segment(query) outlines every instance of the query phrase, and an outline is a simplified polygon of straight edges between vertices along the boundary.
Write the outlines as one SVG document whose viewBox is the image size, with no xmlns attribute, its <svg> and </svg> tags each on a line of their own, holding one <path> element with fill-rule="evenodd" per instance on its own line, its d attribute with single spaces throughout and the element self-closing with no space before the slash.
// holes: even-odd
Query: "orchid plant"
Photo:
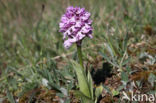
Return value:
<svg viewBox="0 0 156 103">
<path fill-rule="evenodd" d="M 63 34 L 64 46 L 67 50 L 72 44 L 76 43 L 77 47 L 77 51 L 79 60 L 79 64 L 73 61 L 72 61 L 74 69 L 75 69 L 77 75 L 80 91 L 75 91 L 75 92 L 81 99 L 82 103 L 93 103 L 93 101 L 97 102 L 97 98 L 95 98 L 92 96 L 94 95 L 93 90 L 93 83 L 92 78 L 89 71 L 86 71 L 84 66 L 83 63 L 82 52 L 81 48 L 82 40 L 86 37 L 93 38 L 92 33 L 93 30 L 92 25 L 92 21 L 90 18 L 91 14 L 84 9 L 86 8 L 75 7 L 71 6 L 67 8 L 66 13 L 62 16 L 60 24 L 59 23 L 60 28 L 60 32 L 64 33 Z M 97 93 L 94 94 L 98 94 L 100 92 L 98 91 L 102 91 L 102 89 L 98 89 L 100 88 L 96 89 Z M 100 95 L 96 96 L 98 97 Z"/>
</svg>

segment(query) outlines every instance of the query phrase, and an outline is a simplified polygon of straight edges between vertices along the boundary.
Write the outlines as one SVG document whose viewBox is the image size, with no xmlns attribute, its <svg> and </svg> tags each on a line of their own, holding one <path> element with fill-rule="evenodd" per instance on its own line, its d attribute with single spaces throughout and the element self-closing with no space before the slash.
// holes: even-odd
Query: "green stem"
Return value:
<svg viewBox="0 0 156 103">
<path fill-rule="evenodd" d="M 78 54 L 79 62 L 82 67 L 83 68 L 84 68 L 83 63 L 82 55 L 81 46 L 77 45 L 77 50 Z"/>
</svg>

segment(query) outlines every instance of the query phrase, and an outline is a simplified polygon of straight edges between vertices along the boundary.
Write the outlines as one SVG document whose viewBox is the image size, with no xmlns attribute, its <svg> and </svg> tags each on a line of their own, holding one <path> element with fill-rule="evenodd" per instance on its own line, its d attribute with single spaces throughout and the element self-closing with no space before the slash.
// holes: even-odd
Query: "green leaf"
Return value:
<svg viewBox="0 0 156 103">
<path fill-rule="evenodd" d="M 123 83 L 126 85 L 126 83 L 127 83 L 129 79 L 128 78 L 128 74 L 127 73 L 123 71 L 121 74 L 121 78 Z"/>
<path fill-rule="evenodd" d="M 90 72 L 88 70 L 88 84 L 90 89 L 91 99 L 95 98 L 93 96 L 93 82 Z"/>
<path fill-rule="evenodd" d="M 97 99 L 102 93 L 103 89 L 104 89 L 102 85 L 98 87 L 97 87 L 95 91 L 95 95 Z"/>
<path fill-rule="evenodd" d="M 79 98 L 81 98 L 82 103 L 94 103 L 94 102 L 80 91 L 74 91 L 74 95 Z"/>
<path fill-rule="evenodd" d="M 7 96 L 8 100 L 12 103 L 16 103 L 11 92 L 7 89 Z"/>
<path fill-rule="evenodd" d="M 127 59 L 122 62 L 122 66 L 126 65 L 130 60 L 130 58 Z"/>
<path fill-rule="evenodd" d="M 112 95 L 115 96 L 119 95 L 119 91 L 113 89 L 112 91 Z"/>
<path fill-rule="evenodd" d="M 129 39 L 128 38 L 128 34 L 127 32 L 124 38 L 123 45 L 122 44 L 123 48 L 122 46 L 124 52 L 127 48 L 127 44 Z"/>
<path fill-rule="evenodd" d="M 64 98 L 65 97 L 64 94 L 60 93 L 56 93 L 57 96 L 61 98 Z"/>
<path fill-rule="evenodd" d="M 109 46 L 111 45 L 106 44 L 106 47 L 112 58 L 114 58 L 113 50 L 111 49 L 114 49 Z"/>
<path fill-rule="evenodd" d="M 105 92 L 111 93 L 111 91 L 107 86 L 103 85 L 103 88 L 107 91 Z"/>
<path fill-rule="evenodd" d="M 87 78 L 85 74 L 84 70 L 79 64 L 74 61 L 72 61 L 73 66 L 76 72 L 77 78 L 78 78 L 78 82 L 80 90 L 83 94 L 89 98 L 93 97 L 91 95 L 91 94 L 87 79 Z"/>
<path fill-rule="evenodd" d="M 53 88 L 51 89 L 57 90 L 55 91 L 61 92 L 60 87 L 60 86 L 52 82 L 50 82 L 47 84 L 51 87 Z"/>
<path fill-rule="evenodd" d="M 118 67 L 118 65 L 113 63 L 109 57 L 103 53 L 99 52 L 101 53 L 99 54 L 111 64 L 116 67 Z"/>
<path fill-rule="evenodd" d="M 156 76 L 152 73 L 151 72 L 148 78 L 148 80 L 151 84 L 153 88 L 156 78 Z"/>
<path fill-rule="evenodd" d="M 17 82 L 15 78 L 9 77 L 11 78 L 7 78 L 8 80 L 8 84 L 11 88 L 16 90 L 18 87 L 17 86 Z"/>
</svg>

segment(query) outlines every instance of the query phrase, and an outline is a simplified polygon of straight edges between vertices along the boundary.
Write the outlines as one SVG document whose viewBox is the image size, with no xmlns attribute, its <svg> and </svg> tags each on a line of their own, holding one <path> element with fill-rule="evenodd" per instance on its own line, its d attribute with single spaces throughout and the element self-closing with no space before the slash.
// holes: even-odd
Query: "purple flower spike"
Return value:
<svg viewBox="0 0 156 103">
<path fill-rule="evenodd" d="M 87 36 L 87 37 L 92 38 L 92 30 L 93 30 L 91 26 L 92 22 L 92 20 L 90 20 L 90 16 L 91 14 L 84 9 L 86 8 L 75 7 L 71 6 L 67 8 L 66 13 L 62 16 L 61 21 L 59 25 L 60 29 L 60 32 L 64 33 L 63 34 L 64 46 L 65 48 L 69 48 L 73 43 L 78 43 L 76 44 L 81 45 L 81 42 L 83 38 Z"/>
</svg>

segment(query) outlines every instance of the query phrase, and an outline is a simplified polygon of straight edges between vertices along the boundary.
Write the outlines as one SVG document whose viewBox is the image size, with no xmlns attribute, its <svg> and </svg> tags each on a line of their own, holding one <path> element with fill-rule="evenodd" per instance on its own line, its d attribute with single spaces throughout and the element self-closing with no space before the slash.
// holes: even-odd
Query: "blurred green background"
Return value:
<svg viewBox="0 0 156 103">
<path fill-rule="evenodd" d="M 130 32 L 130 36 L 136 38 L 133 38 L 132 42 L 138 42 L 140 37 L 144 32 L 143 28 L 150 24 L 151 27 L 155 27 L 156 15 L 156 0 L 1 0 L 0 3 L 0 64 L 2 68 L 6 65 L 10 65 L 16 67 L 24 66 L 32 64 L 40 61 L 43 57 L 47 58 L 48 57 L 52 58 L 63 53 L 66 53 L 75 49 L 74 46 L 69 50 L 65 50 L 63 46 L 62 34 L 59 31 L 59 26 L 58 26 L 61 16 L 65 11 L 67 7 L 71 5 L 76 6 L 85 7 L 92 14 L 91 17 L 93 21 L 93 25 L 94 31 L 93 35 L 94 37 L 92 40 L 86 39 L 83 46 L 84 48 L 94 44 L 98 44 L 104 42 L 104 35 L 109 34 L 116 35 L 117 38 L 122 39 L 123 35 L 128 31 Z"/>
</svg>

